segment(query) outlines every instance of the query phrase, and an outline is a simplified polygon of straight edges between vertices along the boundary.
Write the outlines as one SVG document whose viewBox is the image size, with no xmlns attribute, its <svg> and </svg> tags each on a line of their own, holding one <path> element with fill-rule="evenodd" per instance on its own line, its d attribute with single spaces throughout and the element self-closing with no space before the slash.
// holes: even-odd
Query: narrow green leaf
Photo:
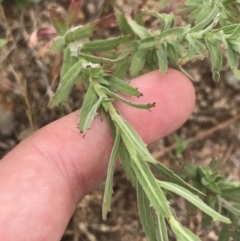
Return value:
<svg viewBox="0 0 240 241">
<path fill-rule="evenodd" d="M 121 31 L 124 35 L 132 34 L 134 33 L 129 25 L 127 20 L 123 13 L 119 11 L 116 12 L 116 16 L 118 24 L 118 25 Z"/>
<path fill-rule="evenodd" d="M 218 11 L 217 2 L 213 9 L 212 7 L 212 12 L 205 18 L 199 23 L 194 26 L 191 30 L 190 32 L 194 33 L 198 32 L 203 29 L 215 19 L 219 14 L 218 15 L 219 9 Z"/>
<path fill-rule="evenodd" d="M 121 79 L 116 77 L 116 76 L 111 75 L 109 76 L 105 76 L 104 78 L 108 81 L 109 85 L 109 87 L 108 87 L 111 91 L 118 92 L 119 92 L 126 95 L 139 97 L 143 95 L 135 88 L 131 86 L 126 82 Z"/>
<path fill-rule="evenodd" d="M 183 57 L 187 54 L 187 50 L 178 42 L 173 41 L 170 40 L 169 39 L 168 44 L 172 45 L 172 46 L 176 52 L 179 56 L 179 57 Z M 197 41 L 196 39 L 195 41 Z M 204 44 L 203 45 L 204 47 Z"/>
<path fill-rule="evenodd" d="M 61 70 L 60 78 L 63 79 L 63 78 L 67 73 L 71 67 L 72 66 L 77 62 L 77 58 L 72 56 L 71 55 L 71 51 L 68 46 L 67 48 L 64 49 L 63 54 L 63 62 Z"/>
<path fill-rule="evenodd" d="M 81 72 L 81 60 L 73 65 L 65 75 L 60 81 L 60 83 L 53 98 L 49 104 L 49 107 L 52 108 L 59 105 L 60 104 L 65 104 L 67 101 L 71 89 L 79 77 Z"/>
<path fill-rule="evenodd" d="M 207 57 L 208 57 L 208 52 L 205 44 L 200 41 L 196 39 L 195 40 L 195 44 L 197 48 L 197 58 L 201 59 L 202 60 Z"/>
<path fill-rule="evenodd" d="M 138 11 L 135 15 L 134 18 L 135 22 L 139 25 L 142 26 L 144 26 L 144 21 L 143 17 L 142 12 Z"/>
<path fill-rule="evenodd" d="M 68 43 L 73 42 L 77 40 L 83 39 L 91 37 L 95 28 L 95 26 L 91 24 L 89 24 L 82 27 L 77 27 L 73 28 L 66 33 L 65 38 L 65 42 Z"/>
<path fill-rule="evenodd" d="M 196 18 L 196 24 L 198 24 L 205 20 L 207 18 L 205 17 L 210 15 L 212 11 L 212 6 L 211 8 L 210 4 L 205 4 L 205 5 L 198 8 L 196 8 L 195 12 L 191 14 L 190 15 L 191 18 Z M 197 17 L 192 17 L 195 15 Z"/>
<path fill-rule="evenodd" d="M 170 226 L 172 231 L 176 237 L 177 239 L 177 241 L 201 241 L 200 239 L 189 230 L 181 225 L 175 218 L 172 214 L 168 220 L 168 222 Z"/>
<path fill-rule="evenodd" d="M 138 50 L 147 50 L 151 49 L 156 48 L 156 37 L 154 36 L 150 36 L 150 37 L 143 39 L 139 41 L 138 42 Z"/>
<path fill-rule="evenodd" d="M 106 77 L 100 77 L 102 78 L 98 78 L 97 81 L 99 83 L 102 85 L 107 86 L 108 89 L 110 84 L 105 78 Z"/>
<path fill-rule="evenodd" d="M 240 217 L 240 204 L 238 203 L 224 201 L 222 207 L 223 207 L 233 214 L 234 215 Z"/>
<path fill-rule="evenodd" d="M 218 41 L 214 41 L 214 42 L 208 40 L 208 38 L 205 38 L 205 41 L 209 51 L 211 60 L 212 66 L 213 79 L 216 81 L 219 81 L 220 77 L 220 73 L 222 66 L 222 53 L 220 48 L 217 42 Z"/>
<path fill-rule="evenodd" d="M 90 126 L 96 114 L 97 110 L 101 103 L 103 99 L 98 98 L 98 95 L 97 95 L 93 86 L 94 85 L 90 85 L 84 98 L 80 114 L 79 127 L 81 133 L 86 133 L 87 130 Z"/>
<path fill-rule="evenodd" d="M 137 200 L 140 218 L 142 225 L 143 229 L 149 240 L 150 241 L 158 241 L 157 239 L 155 227 L 155 221 L 154 221 L 152 216 L 151 213 L 150 203 L 144 191 L 139 183 L 137 185 Z"/>
<path fill-rule="evenodd" d="M 85 121 L 82 125 L 82 127 L 80 124 L 80 130 L 82 130 L 82 133 L 85 134 L 86 132 L 90 127 L 94 119 L 97 114 L 97 111 L 101 105 L 103 101 L 103 99 L 101 96 L 98 100 L 93 106 L 87 115 L 85 119 Z M 81 124 L 81 119 L 80 122 Z"/>
<path fill-rule="evenodd" d="M 198 208 L 213 218 L 214 221 L 220 221 L 226 223 L 231 223 L 230 219 L 225 217 L 218 213 L 207 205 L 196 195 L 192 193 L 186 189 L 176 184 L 168 182 L 160 181 L 159 180 L 159 185 L 163 188 L 167 190 L 175 193 L 181 196 L 190 202 Z"/>
<path fill-rule="evenodd" d="M 189 49 L 186 57 L 188 61 L 193 59 L 196 55 L 198 53 L 198 49 L 195 43 L 195 38 L 194 40 L 190 34 L 188 34 L 187 33 L 186 38 L 188 42 Z"/>
<path fill-rule="evenodd" d="M 146 145 L 138 134 L 134 129 L 127 121 L 123 121 L 122 119 L 116 110 L 113 108 L 114 110 L 111 109 L 110 111 L 115 113 L 110 115 L 112 120 L 115 124 L 117 126 L 121 129 L 121 135 L 125 146 L 133 146 L 133 147 L 143 159 L 151 163 L 152 163 L 156 164 L 157 162 L 151 155 L 146 147 Z"/>
<path fill-rule="evenodd" d="M 220 29 L 215 30 L 217 31 L 221 31 L 221 29 L 224 33 L 225 37 L 225 39 L 229 39 L 230 41 L 230 39 L 239 38 L 240 36 L 240 24 L 233 24 L 231 25 L 225 26 Z"/>
<path fill-rule="evenodd" d="M 236 187 L 228 188 L 221 188 L 222 193 L 221 196 L 223 198 L 229 201 L 238 202 L 239 202 L 240 198 L 240 186 Z"/>
<path fill-rule="evenodd" d="M 105 220 L 106 220 L 108 212 L 112 211 L 111 210 L 110 205 L 111 207 L 111 199 L 113 192 L 112 188 L 113 184 L 113 180 L 114 170 L 115 166 L 119 151 L 120 145 L 120 141 L 121 137 L 118 128 L 117 130 L 113 148 L 111 154 L 108 167 L 107 176 L 105 187 L 104 195 L 103 199 L 102 212 L 102 219 Z"/>
<path fill-rule="evenodd" d="M 127 74 L 127 70 L 128 70 L 130 63 L 128 59 L 127 61 L 123 62 L 117 64 L 114 70 L 114 71 L 113 75 L 121 79 L 126 79 Z"/>
<path fill-rule="evenodd" d="M 230 239 L 228 232 L 228 225 L 227 224 L 223 224 L 222 227 L 221 231 L 218 238 L 218 241 L 229 241 L 229 237 Z"/>
<path fill-rule="evenodd" d="M 133 20 L 131 18 L 127 18 L 127 21 L 133 32 L 141 39 L 143 39 L 151 36 L 150 32 L 144 27 L 143 27 L 139 25 Z"/>
<path fill-rule="evenodd" d="M 234 51 L 239 55 L 240 55 L 240 43 L 238 39 L 232 40 L 231 39 L 228 41 Z"/>
<path fill-rule="evenodd" d="M 159 68 L 158 59 L 155 47 L 154 49 L 153 49 L 148 52 L 147 59 L 145 65 L 148 69 L 149 71 L 153 71 Z"/>
<path fill-rule="evenodd" d="M 132 168 L 131 163 L 131 159 L 127 150 L 126 147 L 122 141 L 121 142 L 119 152 L 119 154 L 121 161 L 123 167 L 127 175 L 128 180 L 132 183 L 133 187 L 136 187 L 137 185 L 137 179 L 135 174 Z"/>
<path fill-rule="evenodd" d="M 81 4 L 81 0 L 71 0 L 71 2 L 68 12 L 66 19 L 66 22 L 68 26 L 71 26 L 76 20 L 79 13 L 79 11 Z"/>
<path fill-rule="evenodd" d="M 186 25 L 185 27 L 176 27 L 165 31 L 160 34 L 157 40 L 157 46 L 161 45 L 164 41 L 172 40 L 173 41 L 180 40 L 182 39 L 184 34 L 190 30 L 190 25 Z"/>
<path fill-rule="evenodd" d="M 151 206 L 152 206 L 157 210 L 155 211 L 159 213 L 165 217 L 168 218 L 170 217 L 171 213 L 167 200 L 162 190 L 158 184 L 157 180 L 156 180 L 146 162 L 143 161 L 139 155 L 135 155 L 135 156 L 130 154 L 133 159 L 132 160 L 131 164 L 139 183 L 143 189 L 150 202 Z M 131 149 L 131 146 L 127 146 L 128 149 Z M 131 153 L 132 150 L 127 150 Z"/>
<path fill-rule="evenodd" d="M 53 9 L 49 9 L 50 17 L 54 27 L 59 35 L 64 35 L 66 32 L 67 31 L 68 27 L 65 20 L 60 13 L 57 12 Z"/>
<path fill-rule="evenodd" d="M 171 14 L 160 14 L 154 11 L 150 11 L 146 9 L 141 10 L 145 13 L 149 14 L 150 15 L 157 18 L 159 20 L 160 24 L 163 24 L 162 32 L 163 32 L 170 29 L 174 27 L 174 16 L 171 12 Z"/>
<path fill-rule="evenodd" d="M 128 54 L 115 59 L 111 59 L 107 58 L 99 57 L 93 55 L 87 54 L 80 52 L 78 52 L 78 56 L 83 58 L 93 63 L 99 63 L 97 64 L 108 63 L 119 63 L 124 62 L 128 59 L 130 55 Z"/>
<path fill-rule="evenodd" d="M 188 77 L 191 79 L 193 78 L 183 69 L 179 63 L 179 57 L 177 52 L 171 44 L 168 44 L 167 46 L 168 56 L 171 62 L 171 64 L 173 64 L 175 68 L 179 69 L 181 71 Z"/>
<path fill-rule="evenodd" d="M 101 28 L 104 24 L 106 27 L 108 23 L 111 22 L 115 20 L 115 18 L 114 14 L 111 14 L 96 21 L 81 27 L 76 27 L 67 32 L 65 36 L 66 43 L 74 42 L 74 41 L 91 37 L 92 36 L 95 29 L 101 29 Z"/>
<path fill-rule="evenodd" d="M 54 54 L 55 54 L 63 50 L 66 46 L 65 38 L 64 36 L 60 36 L 56 38 L 50 48 L 50 52 Z"/>
<path fill-rule="evenodd" d="M 130 124 L 126 121 L 117 121 L 115 120 L 117 125 L 121 128 L 122 132 L 122 137 L 123 141 L 126 146 L 131 145 L 133 145 L 134 149 L 137 150 L 138 153 L 144 160 L 154 164 L 158 163 L 157 162 L 151 155 L 146 147 L 146 145 L 138 134 Z"/>
<path fill-rule="evenodd" d="M 230 44 L 228 44 L 227 51 L 227 56 L 229 64 L 232 70 L 236 76 L 236 77 L 240 79 L 240 71 L 238 69 L 239 65 L 238 56 L 237 52 L 234 51 Z"/>
<path fill-rule="evenodd" d="M 87 109 L 83 111 L 87 114 L 91 107 L 93 105 L 97 102 L 98 98 L 98 96 L 94 90 L 92 85 L 91 84 L 89 80 L 89 78 L 85 78 L 84 76 L 80 76 L 82 77 L 82 80 L 86 89 L 87 89 L 87 92 L 85 96 L 84 95 L 83 105 L 82 103 L 82 108 L 81 113 L 83 110 L 83 106 L 84 108 L 84 109 L 86 108 Z M 86 102 L 85 100 L 86 98 Z M 86 106 L 84 105 L 86 104 Z M 88 105 L 89 103 L 89 107 Z M 85 104 L 84 103 L 85 101 Z"/>
<path fill-rule="evenodd" d="M 127 35 L 125 36 L 116 38 L 101 40 L 99 40 L 88 42 L 82 45 L 81 50 L 82 51 L 92 52 L 95 51 L 105 51 L 112 50 L 116 49 L 119 45 L 123 43 L 128 42 L 133 39 L 133 35 Z"/>
<path fill-rule="evenodd" d="M 157 225 L 156 223 L 157 235 L 158 241 L 169 241 L 168 236 L 166 222 L 164 217 L 158 213 L 156 215 L 156 219 L 157 223 L 156 221 Z"/>
<path fill-rule="evenodd" d="M 159 45 L 161 46 L 157 49 L 159 50 L 156 50 L 157 56 L 158 58 L 159 68 L 161 72 L 162 73 L 166 73 L 168 68 L 167 52 L 166 51 L 164 47 L 164 45 Z"/>
<path fill-rule="evenodd" d="M 143 68 L 144 64 L 146 61 L 147 56 L 148 52 L 143 50 L 138 50 L 133 56 L 133 58 L 132 58 L 129 71 L 130 71 L 130 75 L 131 77 L 135 77 L 139 75 L 139 73 Z"/>
<path fill-rule="evenodd" d="M 133 102 L 125 99 L 117 94 L 116 94 L 108 89 L 109 88 L 106 88 L 102 86 L 101 88 L 105 93 L 106 94 L 114 98 L 123 102 L 124 103 L 137 108 L 142 109 L 149 109 L 155 106 L 155 103 L 142 104 Z"/>
<path fill-rule="evenodd" d="M 198 195 L 202 195 L 205 196 L 205 194 L 200 191 L 192 186 L 190 185 L 177 175 L 171 170 L 169 169 L 161 163 L 160 162 L 156 162 L 158 163 L 152 165 L 155 170 L 164 178 L 168 181 L 171 182 L 172 182 L 185 188 L 193 193 Z"/>
</svg>

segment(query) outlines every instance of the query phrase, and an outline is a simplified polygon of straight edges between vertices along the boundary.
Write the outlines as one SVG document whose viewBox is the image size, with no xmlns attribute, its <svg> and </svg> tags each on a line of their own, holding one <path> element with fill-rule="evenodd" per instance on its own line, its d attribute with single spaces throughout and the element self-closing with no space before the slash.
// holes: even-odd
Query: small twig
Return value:
<svg viewBox="0 0 240 241">
<path fill-rule="evenodd" d="M 116 232 L 120 230 L 120 225 L 114 226 L 115 227 L 110 227 L 104 224 L 96 225 L 98 224 L 92 224 L 90 225 L 91 227 L 92 228 L 103 233 L 103 232 L 105 233 L 112 232 Z"/>
<path fill-rule="evenodd" d="M 233 148 L 233 144 L 231 143 L 227 149 L 225 154 L 223 158 L 222 159 L 222 163 L 224 163 L 228 160 L 232 153 Z"/>
<path fill-rule="evenodd" d="M 189 147 L 194 143 L 197 141 L 201 140 L 211 135 L 217 131 L 221 130 L 227 127 L 231 124 L 240 119 L 240 114 L 237 115 L 225 121 L 214 127 L 207 130 L 201 132 L 195 136 L 187 140 L 188 147 Z M 159 158 L 175 150 L 176 148 L 176 144 L 174 144 L 166 148 L 162 151 L 157 151 L 153 153 L 154 158 L 158 159 Z"/>
<path fill-rule="evenodd" d="M 10 27 L 4 11 L 0 3 L 0 13 L 1 25 L 3 29 L 6 27 L 6 36 L 3 37 L 6 38 L 7 42 L 8 42 L 7 46 L 6 46 L 0 50 L 0 63 L 3 63 L 8 57 L 12 52 L 16 46 L 16 42 L 11 31 L 11 27 Z M 12 44 L 9 43 L 11 42 Z M 4 26 L 5 25 L 7 26 Z"/>
<path fill-rule="evenodd" d="M 32 132 L 34 132 L 34 126 L 32 114 L 30 105 L 27 94 L 26 86 L 23 85 L 17 75 L 17 74 L 14 69 L 10 62 L 8 60 L 9 65 L 20 88 L 21 94 L 23 98 L 26 108 L 26 112 L 29 122 L 31 129 Z"/>
<path fill-rule="evenodd" d="M 97 241 L 96 237 L 92 234 L 90 233 L 86 225 L 87 224 L 85 224 L 81 222 L 81 223 L 78 224 L 78 226 L 81 232 L 85 234 L 83 235 L 86 235 L 86 238 L 90 241 Z"/>
</svg>

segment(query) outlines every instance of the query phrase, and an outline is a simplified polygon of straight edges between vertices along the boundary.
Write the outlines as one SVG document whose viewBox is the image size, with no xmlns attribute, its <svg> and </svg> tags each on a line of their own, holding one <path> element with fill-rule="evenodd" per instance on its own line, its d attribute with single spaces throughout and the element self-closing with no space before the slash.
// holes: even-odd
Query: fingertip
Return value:
<svg viewBox="0 0 240 241">
<path fill-rule="evenodd" d="M 195 106 L 195 90 L 190 80 L 185 75 L 178 71 L 170 68 L 166 74 L 162 74 L 157 70 L 132 80 L 131 85 L 138 87 L 140 92 L 145 94 L 139 99 L 131 97 L 130 99 L 136 102 L 145 103 L 156 103 L 154 108 L 152 108 L 150 113 L 145 110 L 137 110 L 125 105 L 118 104 L 118 106 L 125 119 L 131 123 L 137 131 L 143 138 L 146 143 L 151 143 L 171 133 L 181 126 L 190 116 Z"/>
</svg>

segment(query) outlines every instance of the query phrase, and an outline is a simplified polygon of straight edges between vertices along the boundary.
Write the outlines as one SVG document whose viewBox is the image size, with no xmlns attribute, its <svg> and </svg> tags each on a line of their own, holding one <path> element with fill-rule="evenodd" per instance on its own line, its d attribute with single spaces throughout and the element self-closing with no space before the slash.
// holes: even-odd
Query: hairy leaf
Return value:
<svg viewBox="0 0 240 241">
<path fill-rule="evenodd" d="M 66 32 L 68 28 L 68 27 L 65 20 L 60 13 L 56 12 L 54 9 L 50 9 L 49 11 L 51 20 L 53 24 L 54 27 L 59 35 L 64 35 Z"/>
<path fill-rule="evenodd" d="M 161 241 L 169 241 L 168 236 L 166 222 L 164 217 L 158 213 L 157 212 L 156 217 L 157 237 L 158 239 L 156 240 Z"/>
<path fill-rule="evenodd" d="M 88 42 L 82 45 L 81 50 L 82 51 L 92 52 L 93 51 L 105 51 L 112 50 L 116 48 L 121 44 L 130 41 L 132 38 L 133 40 L 133 35 L 127 35 L 127 36 L 115 38 L 103 40 L 100 40 Z"/>
<path fill-rule="evenodd" d="M 138 91 L 138 90 L 119 78 L 116 77 L 112 75 L 108 76 L 103 77 L 108 81 L 109 84 L 108 89 L 109 89 L 114 92 L 119 92 L 126 95 L 139 97 L 143 95 Z"/>
<path fill-rule="evenodd" d="M 52 108 L 59 105 L 60 104 L 65 104 L 67 101 L 71 89 L 79 77 L 81 72 L 81 61 L 75 63 L 63 77 L 60 81 L 60 83 L 58 87 L 54 96 L 49 105 L 50 108 Z"/>
<path fill-rule="evenodd" d="M 159 162 L 157 163 L 152 165 L 155 170 L 164 178 L 168 181 L 171 182 L 172 182 L 183 187 L 187 189 L 193 193 L 199 195 L 206 195 L 202 193 L 202 192 L 190 185 L 177 175 L 171 170 L 169 169 L 161 163 Z"/>
<path fill-rule="evenodd" d="M 131 77 L 135 77 L 138 76 L 139 72 L 143 69 L 144 64 L 146 61 L 146 59 L 148 52 L 143 50 L 138 50 L 133 56 L 133 58 L 132 58 L 129 71 L 130 71 L 130 75 Z"/>
<path fill-rule="evenodd" d="M 146 162 L 143 161 L 139 155 L 135 156 L 132 156 L 132 167 L 137 177 L 138 181 L 145 193 L 150 202 L 150 205 L 154 207 L 158 213 L 167 218 L 169 218 L 171 214 L 167 200 L 162 190 L 158 184 L 157 180 L 156 180 Z M 127 148 L 131 148 L 128 145 Z"/>
<path fill-rule="evenodd" d="M 200 198 L 181 186 L 178 185 L 173 183 L 161 181 L 159 181 L 159 184 L 162 188 L 175 193 L 181 196 L 190 202 L 204 212 L 213 218 L 214 221 L 220 221 L 226 223 L 231 223 L 230 219 L 225 217 L 221 215 L 217 212 L 204 203 Z"/>
<path fill-rule="evenodd" d="M 81 132 L 85 133 L 87 130 L 89 126 L 89 113 L 94 110 L 95 112 L 97 104 L 99 100 L 99 98 L 94 89 L 93 85 L 90 85 L 84 98 L 83 104 L 81 109 L 79 125 L 80 132 Z M 95 113 L 96 115 L 96 112 Z M 92 116 L 91 117 L 92 119 Z"/>
<path fill-rule="evenodd" d="M 66 46 L 65 38 L 64 36 L 60 36 L 56 38 L 53 43 L 50 49 L 51 53 L 55 54 L 63 50 Z"/>
<path fill-rule="evenodd" d="M 208 38 L 205 38 L 206 43 L 209 51 L 212 65 L 213 78 L 215 81 L 219 81 L 220 77 L 220 73 L 222 66 L 222 55 L 221 50 L 217 42 L 217 41 L 212 42 L 211 40 L 210 42 Z"/>
<path fill-rule="evenodd" d="M 116 137 L 115 136 L 114 145 L 111 154 L 108 166 L 107 177 L 105 187 L 104 195 L 103 199 L 102 212 L 102 219 L 105 220 L 106 220 L 107 216 L 107 213 L 112 210 L 111 209 L 110 207 L 113 190 L 112 191 L 113 181 L 114 169 L 118 155 L 120 146 L 120 142 L 121 138 L 118 128 L 117 130 Z"/>
<path fill-rule="evenodd" d="M 180 40 L 182 39 L 184 34 L 190 30 L 190 25 L 186 25 L 185 27 L 176 27 L 165 31 L 160 34 L 157 41 L 157 46 L 158 46 L 164 42 L 165 41 L 171 40 L 173 41 Z"/>
<path fill-rule="evenodd" d="M 165 48 L 164 45 L 161 45 L 156 52 L 157 52 L 158 61 L 159 65 L 159 70 L 160 68 L 161 73 L 166 73 L 168 68 L 168 66 L 167 53 Z"/>
<path fill-rule="evenodd" d="M 228 232 L 228 225 L 226 224 L 225 223 L 222 227 L 221 231 L 218 238 L 218 241 L 229 241 L 229 237 L 230 239 Z"/>
<path fill-rule="evenodd" d="M 133 20 L 131 18 L 127 18 L 127 21 L 133 32 L 141 39 L 143 39 L 151 36 L 150 32 L 145 28 L 139 25 Z"/>
<path fill-rule="evenodd" d="M 155 106 L 155 103 L 143 104 L 133 102 L 123 98 L 123 97 L 120 96 L 116 94 L 108 89 L 104 87 L 101 87 L 102 91 L 103 89 L 105 93 L 110 96 L 114 98 L 123 102 L 124 103 L 137 108 L 142 109 L 149 109 Z"/>
<path fill-rule="evenodd" d="M 227 51 L 227 55 L 229 64 L 232 70 L 238 79 L 240 79 L 240 71 L 238 70 L 239 64 L 238 60 L 238 56 L 237 51 L 236 53 L 230 44 L 228 44 Z"/>
<path fill-rule="evenodd" d="M 77 58 L 73 56 L 71 56 L 71 51 L 68 47 L 64 49 L 63 54 L 63 61 L 61 71 L 60 77 L 61 79 L 66 75 L 68 71 L 71 67 L 72 66 L 77 62 Z"/>
<path fill-rule="evenodd" d="M 161 24 L 163 24 L 162 32 L 166 31 L 167 30 L 172 29 L 174 26 L 174 16 L 171 12 L 171 14 L 160 14 L 154 11 L 150 11 L 146 9 L 141 10 L 145 13 L 146 13 L 157 18 Z"/>
<path fill-rule="evenodd" d="M 122 13 L 118 11 L 116 12 L 116 16 L 118 24 L 118 25 L 122 33 L 125 35 L 133 34 L 134 33 L 130 26 L 129 25 L 127 20 L 123 13 Z"/>
<path fill-rule="evenodd" d="M 149 240 L 150 241 L 158 241 L 157 239 L 155 227 L 155 222 L 151 214 L 150 202 L 140 184 L 138 182 L 137 187 L 137 197 L 138 207 L 140 218 L 143 228 L 143 229 L 147 236 Z"/>
<path fill-rule="evenodd" d="M 93 26 L 95 25 L 89 24 L 81 27 L 77 27 L 73 28 L 66 33 L 65 38 L 65 42 L 68 43 L 73 42 L 77 40 L 88 38 L 92 36 L 95 27 Z"/>
<path fill-rule="evenodd" d="M 68 26 L 71 26 L 75 21 L 76 20 L 79 13 L 80 8 L 81 4 L 81 0 L 71 0 L 71 5 L 70 5 L 66 19 L 66 22 Z"/>
<path fill-rule="evenodd" d="M 137 179 L 135 174 L 132 168 L 131 163 L 131 159 L 127 150 L 126 147 L 122 141 L 121 142 L 119 152 L 119 157 L 120 155 L 121 162 L 125 171 L 127 175 L 128 180 L 132 183 L 133 187 L 137 187 Z"/>
<path fill-rule="evenodd" d="M 138 42 L 138 46 L 139 44 L 138 49 L 141 50 L 148 50 L 156 47 L 156 38 L 155 36 L 152 36 L 148 37 L 139 41 Z"/>
<path fill-rule="evenodd" d="M 127 61 L 119 63 L 117 65 L 114 70 L 114 71 L 113 75 L 121 79 L 125 79 L 127 75 L 127 71 L 129 67 L 130 63 L 130 62 L 128 59 Z"/>
<path fill-rule="evenodd" d="M 168 220 L 168 222 L 170 226 L 172 231 L 176 237 L 178 241 L 201 241 L 200 239 L 189 230 L 184 227 L 175 219 L 173 215 L 172 214 Z"/>
<path fill-rule="evenodd" d="M 113 59 L 104 58 L 102 57 L 98 57 L 93 55 L 85 54 L 81 52 L 80 53 L 79 51 L 78 56 L 84 58 L 89 61 L 93 63 L 99 63 L 97 64 L 108 63 L 118 63 L 125 62 L 128 58 L 129 60 L 129 55 L 120 56 L 119 58 Z"/>
</svg>

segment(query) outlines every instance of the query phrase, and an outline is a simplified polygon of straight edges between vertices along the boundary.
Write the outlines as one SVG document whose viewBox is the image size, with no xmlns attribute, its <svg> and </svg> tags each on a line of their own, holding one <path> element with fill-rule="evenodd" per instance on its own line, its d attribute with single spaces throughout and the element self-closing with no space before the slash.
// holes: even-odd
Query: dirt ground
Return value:
<svg viewBox="0 0 240 241">
<path fill-rule="evenodd" d="M 0 51 L 0 159 L 22 140 L 34 131 L 59 118 L 80 108 L 85 90 L 80 86 L 75 86 L 67 106 L 51 110 L 46 107 L 53 94 L 59 80 L 58 75 L 60 63 L 58 56 L 50 56 L 42 48 L 46 40 L 39 41 L 32 46 L 29 39 L 37 29 L 51 26 L 48 9 L 53 8 L 65 14 L 71 0 L 48 1 L 44 0 L 30 6 L 24 10 L 19 10 L 12 1 L 5 1 L 0 8 L 0 38 L 6 38 L 9 42 Z M 202 62 L 195 62 L 187 65 L 186 69 L 193 77 L 193 83 L 196 89 L 197 101 L 194 112 L 184 126 L 175 133 L 155 143 L 149 147 L 153 155 L 160 161 L 173 169 L 182 171 L 188 162 L 199 165 L 209 165 L 212 159 L 216 158 L 222 161 L 224 170 L 236 180 L 240 180 L 240 94 L 240 81 L 235 78 L 225 62 L 221 79 L 219 83 L 214 83 L 211 76 L 210 64 L 207 60 Z M 120 168 L 115 172 L 114 183 L 114 194 L 112 202 L 112 210 L 106 222 L 101 221 L 101 211 L 104 183 L 100 184 L 98 188 L 88 195 L 79 203 L 61 241 L 143 241 L 147 240 L 142 229 L 138 215 L 135 191 L 127 180 L 124 171 Z M 213 241 L 218 240 L 214 231 L 209 232 L 201 228 L 201 213 L 194 213 L 188 216 L 186 202 L 180 198 L 173 198 L 169 201 L 182 222 L 205 240 Z M 83 8 L 79 10 L 79 23 L 85 23 L 113 11 L 113 7 L 106 1 L 85 1 Z M 176 142 L 176 135 L 182 139 L 188 142 L 188 147 L 183 153 L 182 158 L 176 158 L 175 154 Z M 135 8 L 134 3 L 129 6 L 125 0 L 115 0 L 114 4 L 120 9 L 128 13 Z M 138 0 L 135 4 L 141 2 L 143 7 L 155 9 L 157 3 L 153 1 L 142 1 Z M 116 27 L 106 31 L 106 36 L 116 35 Z M 150 27 L 151 27 L 151 19 L 147 19 Z"/>
</svg>

